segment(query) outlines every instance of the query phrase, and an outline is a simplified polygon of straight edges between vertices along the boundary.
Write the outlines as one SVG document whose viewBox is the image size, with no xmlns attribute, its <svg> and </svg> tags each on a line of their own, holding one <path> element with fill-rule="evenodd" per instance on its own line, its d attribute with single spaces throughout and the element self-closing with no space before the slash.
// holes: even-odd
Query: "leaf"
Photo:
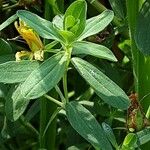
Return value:
<svg viewBox="0 0 150 150">
<path fill-rule="evenodd" d="M 90 42 L 82 41 L 81 42 L 77 42 L 73 43 L 73 47 L 72 54 L 78 55 L 79 54 L 85 54 L 93 56 L 100 58 L 108 59 L 109 60 L 113 61 L 117 61 L 116 57 L 113 54 L 109 49 L 102 45 L 95 44 Z"/>
<path fill-rule="evenodd" d="M 79 0 L 74 2 L 68 7 L 68 8 L 65 13 L 64 18 L 64 23 L 63 21 L 64 26 L 64 30 L 66 30 L 70 31 L 76 35 L 77 38 L 83 31 L 85 27 L 86 19 L 87 5 L 85 0 Z"/>
<path fill-rule="evenodd" d="M 98 33 L 103 30 L 107 25 L 108 27 L 108 25 L 113 19 L 114 15 L 113 11 L 109 10 L 106 10 L 99 15 L 89 19 L 86 21 L 86 25 L 84 30 L 80 37 L 79 36 L 79 40 L 85 39 L 85 38 L 90 36 L 93 35 L 97 34 Z"/>
<path fill-rule="evenodd" d="M 143 4 L 138 16 L 136 27 L 135 34 L 135 39 L 137 46 L 141 52 L 145 55 L 150 55 L 150 36 L 149 32 L 150 28 L 150 10 L 149 12 L 150 8 L 150 0 L 146 0 L 144 4 Z"/>
<path fill-rule="evenodd" d="M 141 145 L 142 145 L 150 141 L 150 128 L 146 128 L 138 132 L 137 133 L 137 137 L 140 144 Z M 138 147 L 137 143 L 136 145 L 135 143 L 135 147 Z"/>
<path fill-rule="evenodd" d="M 72 126 L 78 133 L 95 147 L 95 148 L 103 150 L 112 150 L 111 144 L 109 142 L 105 134 L 105 133 L 92 114 L 84 107 L 80 104 L 74 101 L 73 102 L 67 103 L 66 106 L 66 114 L 69 121 Z"/>
<path fill-rule="evenodd" d="M 57 31 L 53 26 L 53 24 L 51 22 L 46 20 L 42 18 L 37 15 L 25 10 L 18 10 L 17 13 L 18 17 L 22 20 L 29 26 L 35 30 L 40 36 L 47 39 L 51 39 L 59 41 L 63 41 L 63 39 Z"/>
<path fill-rule="evenodd" d="M 56 28 L 57 27 L 59 29 L 63 30 L 63 22 L 64 16 L 60 14 L 61 15 L 57 15 L 54 17 L 52 22 Z"/>
<path fill-rule="evenodd" d="M 65 30 L 59 30 L 60 35 L 62 35 L 63 36 L 65 40 L 65 44 L 68 44 L 72 43 L 75 39 L 75 34 L 69 31 Z"/>
<path fill-rule="evenodd" d="M 61 52 L 55 55 L 54 55 L 48 59 L 32 72 L 22 85 L 21 88 L 21 93 L 23 96 L 24 97 L 28 99 L 34 99 L 39 97 L 43 95 L 49 91 L 54 87 L 55 87 L 58 82 L 59 82 L 63 75 L 65 71 L 67 62 L 67 57 L 68 57 L 66 53 L 65 52 Z"/>
<path fill-rule="evenodd" d="M 36 61 L 29 61 L 25 60 L 25 61 L 18 62 L 14 61 L 10 61 L 5 63 L 0 64 L 0 72 L 1 70 L 0 77 L 0 82 L 7 83 L 18 83 L 24 81 L 25 81 L 25 80 L 31 73 L 31 72 L 39 66 L 39 63 Z"/>
<path fill-rule="evenodd" d="M 80 148 L 76 146 L 71 146 L 66 149 L 68 150 L 80 150 Z M 80 145 L 80 147 L 81 147 L 81 146 Z"/>
<path fill-rule="evenodd" d="M 109 2 L 112 8 L 116 15 L 117 16 L 120 18 L 124 19 L 126 16 L 126 1 L 124 0 L 109 0 Z"/>
<path fill-rule="evenodd" d="M 56 41 L 54 41 L 50 43 L 46 45 L 45 44 L 44 51 L 51 51 L 53 47 L 57 45 L 59 43 Z"/>
<path fill-rule="evenodd" d="M 0 98 L 5 98 L 6 94 L 8 90 L 6 85 L 2 83 L 0 83 Z"/>
<path fill-rule="evenodd" d="M 0 55 L 10 54 L 12 51 L 12 49 L 8 42 L 7 43 L 4 39 L 0 38 Z"/>
<path fill-rule="evenodd" d="M 2 30 L 16 20 L 18 17 L 15 13 L 14 15 L 9 18 L 4 22 L 0 25 L 0 32 Z"/>
<path fill-rule="evenodd" d="M 103 129 L 105 132 L 107 137 L 111 143 L 114 147 L 115 148 L 117 149 L 118 147 L 118 145 L 114 134 L 113 131 L 109 125 L 104 122 L 102 124 Z"/>
<path fill-rule="evenodd" d="M 4 55 L 1 55 L 0 58 L 0 64 L 10 61 L 15 61 L 15 55 L 13 54 L 8 54 Z"/>
<path fill-rule="evenodd" d="M 127 149 L 135 150 L 133 149 L 135 144 L 136 144 L 137 140 L 136 134 L 132 133 L 131 133 L 127 134 L 127 135 L 124 140 L 123 143 L 122 149 L 125 150 L 129 150 Z"/>
<path fill-rule="evenodd" d="M 40 109 L 40 101 L 38 100 L 36 100 L 28 110 L 25 116 L 25 120 L 28 122 L 30 122 L 32 118 L 34 118 L 37 113 L 39 113 Z"/>
<path fill-rule="evenodd" d="M 16 88 L 11 89 L 11 91 L 10 91 L 6 100 L 5 107 L 6 116 L 9 120 L 14 121 L 15 121 L 22 115 L 26 108 L 29 102 L 29 99 L 23 98 L 21 94 L 20 95 L 21 91 L 21 88 L 20 90 L 21 85 L 20 85 Z"/>
<path fill-rule="evenodd" d="M 127 109 L 129 106 L 129 100 L 127 96 L 122 89 L 105 75 L 99 70 L 95 67 L 86 61 L 83 60 L 79 58 L 72 58 L 72 62 L 75 67 L 80 74 L 90 85 L 94 90 L 97 95 L 101 98 L 107 103 L 112 106 L 121 109 Z"/>
</svg>

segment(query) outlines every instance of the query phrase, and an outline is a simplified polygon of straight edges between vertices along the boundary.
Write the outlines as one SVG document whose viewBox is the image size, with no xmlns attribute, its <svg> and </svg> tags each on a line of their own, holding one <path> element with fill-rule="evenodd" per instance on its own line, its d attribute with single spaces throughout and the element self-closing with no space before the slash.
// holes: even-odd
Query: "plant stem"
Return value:
<svg viewBox="0 0 150 150">
<path fill-rule="evenodd" d="M 6 10 L 15 8 L 19 6 L 19 2 L 17 3 L 7 7 L 3 8 L 2 11 L 6 11 Z"/>
<path fill-rule="evenodd" d="M 101 12 L 106 10 L 107 8 L 97 0 L 87 0 L 88 2 L 94 6 L 97 10 L 101 11 Z"/>
<path fill-rule="evenodd" d="M 72 47 L 68 46 L 67 46 L 63 49 L 65 49 L 67 57 L 68 57 L 67 61 L 66 70 L 63 77 L 63 86 L 64 92 L 66 103 L 69 102 L 68 94 L 67 83 L 67 76 L 68 66 L 70 62 L 72 50 Z"/>
<path fill-rule="evenodd" d="M 65 104 L 66 101 L 65 98 L 60 89 L 57 84 L 55 87 L 55 88 L 61 99 L 63 104 Z"/>
<path fill-rule="evenodd" d="M 46 106 L 47 102 L 45 97 L 41 97 L 43 98 L 40 98 L 40 138 L 39 136 L 40 140 L 39 138 L 40 142 L 40 146 L 41 150 L 43 148 L 45 148 L 45 138 L 42 136 L 46 125 L 46 116 L 47 118 Z"/>
<path fill-rule="evenodd" d="M 60 102 L 54 98 L 46 94 L 43 96 L 45 97 L 49 100 L 62 107 L 63 107 L 63 103 L 61 102 Z"/>
<path fill-rule="evenodd" d="M 43 134 L 44 132 L 50 117 L 51 117 L 54 112 L 57 108 L 56 106 L 57 106 L 56 104 L 50 101 L 46 101 L 48 100 L 44 97 L 43 97 L 40 99 L 41 105 L 40 122 L 40 148 L 43 149 L 51 150 L 55 150 L 55 146 L 56 130 L 56 117 L 53 121 L 48 128 L 46 133 L 44 137 Z M 50 92 L 53 97 L 57 97 L 56 91 L 54 90 L 53 90 Z"/>
<path fill-rule="evenodd" d="M 63 77 L 63 85 L 64 93 L 66 101 L 66 102 L 70 101 L 68 99 L 68 95 L 67 82 L 67 71 L 66 71 Z"/>
</svg>

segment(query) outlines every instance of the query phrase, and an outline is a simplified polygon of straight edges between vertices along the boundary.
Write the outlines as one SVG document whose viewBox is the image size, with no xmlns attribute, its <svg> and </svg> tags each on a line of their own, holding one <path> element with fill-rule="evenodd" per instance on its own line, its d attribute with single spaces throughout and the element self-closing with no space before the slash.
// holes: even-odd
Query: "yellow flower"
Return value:
<svg viewBox="0 0 150 150">
<path fill-rule="evenodd" d="M 42 42 L 40 38 L 37 34 L 37 33 L 34 32 L 33 29 L 29 28 L 23 21 L 19 21 L 19 26 L 17 21 L 16 23 L 15 21 L 15 26 L 17 30 L 19 33 L 27 43 L 31 51 L 32 52 L 23 51 L 19 52 L 15 55 L 17 55 L 16 61 L 18 59 L 19 61 L 19 56 L 21 59 L 22 55 L 25 56 L 29 56 L 29 58 L 31 59 L 30 55 L 31 57 L 32 55 L 33 56 L 32 59 L 43 61 L 44 52 L 43 51 L 43 46 Z M 29 53 L 31 53 L 33 54 L 29 55 Z M 25 53 L 26 52 L 28 53 Z"/>
</svg>

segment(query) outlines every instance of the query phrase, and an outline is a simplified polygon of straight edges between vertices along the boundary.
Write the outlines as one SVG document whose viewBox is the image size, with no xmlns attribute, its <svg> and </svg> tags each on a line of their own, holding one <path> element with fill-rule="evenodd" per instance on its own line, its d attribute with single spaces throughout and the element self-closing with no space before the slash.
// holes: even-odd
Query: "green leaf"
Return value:
<svg viewBox="0 0 150 150">
<path fill-rule="evenodd" d="M 8 89 L 6 85 L 2 83 L 0 83 L 0 98 L 5 98 L 6 94 L 8 91 Z"/>
<path fill-rule="evenodd" d="M 55 55 L 54 55 L 48 59 L 32 72 L 22 85 L 21 88 L 21 93 L 23 96 L 24 97 L 28 99 L 34 99 L 39 97 L 43 95 L 49 91 L 54 87 L 55 87 L 58 82 L 59 82 L 63 75 L 65 71 L 67 63 L 67 57 L 68 57 L 66 53 L 65 52 L 61 52 Z"/>
<path fill-rule="evenodd" d="M 72 126 L 78 133 L 95 147 L 95 148 L 103 150 L 112 150 L 111 144 L 109 142 L 105 134 L 105 133 L 99 124 L 91 113 L 84 107 L 80 104 L 74 101 L 73 102 L 67 103 L 66 106 L 66 114 L 69 121 Z"/>
<path fill-rule="evenodd" d="M 95 67 L 86 61 L 83 60 L 79 58 L 72 58 L 72 62 L 75 67 L 80 74 L 90 85 L 94 90 L 97 95 L 101 98 L 107 103 L 112 106 L 121 109 L 127 109 L 129 106 L 129 100 L 127 96 L 121 88 L 111 80 L 108 77 Z"/>
<path fill-rule="evenodd" d="M 146 128 L 138 132 L 136 133 L 138 134 L 136 134 L 139 141 L 140 145 L 142 145 L 150 141 L 150 128 Z M 137 143 L 136 145 L 135 143 L 135 147 L 138 147 Z"/>
<path fill-rule="evenodd" d="M 15 121 L 22 115 L 26 108 L 29 102 L 29 100 L 25 98 L 22 97 L 21 92 L 21 88 L 20 90 L 21 85 L 20 85 L 16 88 L 11 90 L 6 100 L 5 107 L 6 116 L 9 120 L 14 121 Z"/>
<path fill-rule="evenodd" d="M 134 150 L 134 145 L 136 144 L 137 140 L 137 138 L 135 134 L 134 133 L 131 133 L 127 134 L 127 135 L 124 140 L 123 143 L 122 149 L 124 150 L 128 150 L 129 149 Z"/>
<path fill-rule="evenodd" d="M 139 15 L 137 21 L 135 33 L 135 39 L 137 46 L 142 53 L 146 55 L 150 55 L 150 33 L 149 35 L 150 27 L 150 10 L 149 12 L 150 8 L 150 0 L 146 0 L 141 9 L 139 13 Z"/>
<path fill-rule="evenodd" d="M 57 15 L 54 17 L 52 22 L 56 28 L 63 30 L 63 22 L 64 16 L 60 14 L 61 15 Z"/>
<path fill-rule="evenodd" d="M 85 38 L 98 33 L 103 30 L 107 25 L 108 27 L 108 25 L 113 19 L 114 15 L 113 11 L 109 10 L 106 10 L 99 15 L 94 17 L 87 20 L 86 23 L 85 29 L 79 38 L 79 40 L 85 39 Z"/>
<path fill-rule="evenodd" d="M 81 146 L 80 147 L 80 148 L 76 146 L 71 146 L 66 149 L 68 150 L 80 150 Z"/>
<path fill-rule="evenodd" d="M 69 30 L 68 29 L 73 27 L 76 23 L 76 19 L 71 15 L 69 15 L 64 19 L 66 19 L 65 22 L 65 30 Z"/>
<path fill-rule="evenodd" d="M 9 18 L 4 22 L 0 25 L 0 32 L 2 30 L 16 20 L 18 17 L 15 13 L 14 15 Z"/>
<path fill-rule="evenodd" d="M 39 66 L 39 63 L 36 61 L 29 61 L 25 60 L 27 61 L 15 62 L 17 61 L 11 61 L 4 63 L 0 64 L 0 72 L 1 70 L 0 77 L 0 82 L 7 83 L 18 83 L 24 81 L 25 81 L 25 80 L 31 73 L 31 72 Z"/>
<path fill-rule="evenodd" d="M 34 118 L 36 114 L 40 112 L 40 100 L 36 100 L 28 110 L 25 115 L 25 119 L 28 123 L 32 118 Z"/>
<path fill-rule="evenodd" d="M 69 44 L 73 42 L 75 38 L 75 34 L 69 31 L 65 30 L 59 30 L 60 35 L 62 35 L 64 37 L 65 41 L 65 43 Z"/>
<path fill-rule="evenodd" d="M 93 56 L 100 58 L 102 58 L 113 61 L 117 61 L 116 57 L 113 54 L 109 49 L 104 46 L 92 43 L 91 42 L 81 41 L 82 42 L 77 42 L 73 43 L 73 47 L 72 54 L 78 55 L 79 54 L 85 54 Z"/>
<path fill-rule="evenodd" d="M 52 48 L 58 44 L 58 42 L 56 41 L 54 41 L 50 43 L 46 45 L 45 44 L 44 51 L 51 51 Z"/>
<path fill-rule="evenodd" d="M 10 54 L 12 51 L 12 49 L 8 42 L 1 38 L 0 39 L 0 55 Z"/>
<path fill-rule="evenodd" d="M 147 119 L 150 119 L 150 104 L 146 112 L 146 115 L 145 115 Z M 150 96 L 150 93 L 149 94 Z"/>
<path fill-rule="evenodd" d="M 126 16 L 126 1 L 124 0 L 109 0 L 109 2 L 111 6 L 117 17 L 124 19 Z"/>
<path fill-rule="evenodd" d="M 40 36 L 47 39 L 51 39 L 59 41 L 63 41 L 63 39 L 60 35 L 56 29 L 57 28 L 54 28 L 52 23 L 51 22 L 46 20 L 42 18 L 37 15 L 25 10 L 18 10 L 17 13 L 18 17 L 22 20 L 29 26 L 35 30 Z"/>
<path fill-rule="evenodd" d="M 85 0 L 78 0 L 74 2 L 68 7 L 68 8 L 65 13 L 64 20 L 64 30 L 66 30 L 70 31 L 76 35 L 77 38 L 83 31 L 85 27 L 86 19 L 87 5 Z"/>
<path fill-rule="evenodd" d="M 10 61 L 15 61 L 15 55 L 13 54 L 8 54 L 4 55 L 1 55 L 0 58 L 0 64 Z"/>
<path fill-rule="evenodd" d="M 111 143 L 114 147 L 115 148 L 117 149 L 118 147 L 118 145 L 114 134 L 110 126 L 104 122 L 103 121 L 102 126 L 105 132 L 107 137 Z"/>
</svg>

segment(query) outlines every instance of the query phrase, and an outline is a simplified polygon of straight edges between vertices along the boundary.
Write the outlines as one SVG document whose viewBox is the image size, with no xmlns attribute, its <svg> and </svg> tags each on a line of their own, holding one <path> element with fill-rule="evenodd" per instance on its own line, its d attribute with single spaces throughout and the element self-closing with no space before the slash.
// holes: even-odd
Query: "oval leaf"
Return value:
<svg viewBox="0 0 150 150">
<path fill-rule="evenodd" d="M 18 17 L 15 13 L 14 15 L 9 18 L 4 22 L 0 25 L 0 32 L 2 30 L 16 20 Z"/>
<path fill-rule="evenodd" d="M 150 8 L 150 0 L 146 0 L 146 1 L 143 5 L 139 13 L 139 14 L 136 26 L 135 39 L 137 45 L 139 49 L 142 53 L 146 55 L 150 55 L 150 33 L 149 35 L 150 27 L 150 10 L 149 12 Z"/>
<path fill-rule="evenodd" d="M 36 61 L 29 61 L 25 60 L 27 61 L 15 62 L 17 61 L 11 61 L 4 63 L 0 64 L 0 72 L 1 70 L 0 77 L 0 82 L 7 83 L 18 83 L 24 81 L 25 81 L 25 80 L 31 73 L 31 72 L 39 66 L 39 63 Z"/>
<path fill-rule="evenodd" d="M 32 72 L 22 85 L 21 88 L 21 93 L 23 96 L 24 97 L 28 99 L 34 99 L 39 97 L 46 93 L 54 87 L 55 87 L 58 82 L 59 82 L 63 75 L 66 68 L 67 60 L 68 55 L 64 52 L 57 53 L 59 54 L 54 55 L 48 59 Z"/>
<path fill-rule="evenodd" d="M 46 20 L 42 18 L 37 15 L 25 10 L 18 10 L 17 13 L 18 17 L 22 20 L 28 25 L 32 28 L 42 37 L 48 39 L 53 39 L 59 41 L 64 39 L 59 35 L 59 34 L 55 28 L 54 28 L 52 23 L 51 22 Z"/>
<path fill-rule="evenodd" d="M 22 115 L 26 108 L 29 102 L 29 100 L 22 97 L 21 93 L 20 95 L 21 91 L 20 86 L 21 88 L 20 84 L 17 88 L 12 88 L 7 97 L 5 105 L 5 110 L 7 118 L 12 121 L 15 121 Z"/>
<path fill-rule="evenodd" d="M 95 148 L 103 150 L 112 150 L 111 144 L 109 142 L 105 134 L 105 133 L 99 124 L 91 113 L 84 107 L 80 104 L 74 101 L 66 104 L 66 114 L 69 121 L 72 126 L 78 133 L 95 147 Z"/>
<path fill-rule="evenodd" d="M 134 133 L 131 133 L 127 134 L 127 135 L 124 140 L 123 142 L 122 149 L 124 150 L 129 149 L 133 149 L 135 144 L 136 144 L 137 140 L 136 134 Z"/>
<path fill-rule="evenodd" d="M 79 58 L 73 58 L 72 61 L 73 64 L 80 74 L 91 86 L 95 91 L 95 93 L 107 103 L 112 106 L 121 109 L 127 109 L 129 105 L 129 100 L 127 96 L 121 88 L 111 80 L 108 77 L 95 67 L 86 61 L 83 60 Z"/>
<path fill-rule="evenodd" d="M 109 0 L 109 2 L 112 8 L 115 13 L 116 16 L 123 19 L 126 17 L 126 1 L 124 0 Z"/>
<path fill-rule="evenodd" d="M 6 94 L 8 91 L 8 89 L 6 85 L 2 83 L 0 83 L 0 98 L 5 98 Z"/>
<path fill-rule="evenodd" d="M 60 14 L 61 15 L 57 15 L 53 18 L 52 22 L 55 27 L 61 30 L 63 30 L 63 24 L 64 16 Z"/>
<path fill-rule="evenodd" d="M 0 55 L 4 55 L 9 54 L 12 52 L 12 49 L 8 42 L 1 38 L 0 39 Z"/>
<path fill-rule="evenodd" d="M 80 0 L 73 2 L 68 8 L 65 13 L 64 20 L 64 29 L 72 32 L 78 37 L 83 31 L 85 27 L 86 19 L 86 17 L 87 5 L 85 0 Z"/>
<path fill-rule="evenodd" d="M 85 39 L 85 38 L 98 33 L 103 30 L 107 25 L 108 27 L 108 25 L 113 19 L 114 15 L 113 11 L 109 10 L 106 10 L 99 15 L 89 19 L 86 21 L 86 25 L 84 30 L 82 34 L 79 39 L 80 40 Z"/>
<path fill-rule="evenodd" d="M 150 141 L 150 127 L 148 128 L 146 128 L 138 132 L 136 133 L 138 134 L 136 134 L 139 141 L 140 145 L 142 145 Z M 136 149 L 138 146 L 137 142 L 135 145 Z"/>
<path fill-rule="evenodd" d="M 73 47 L 72 54 L 85 54 L 93 56 L 100 58 L 101 58 L 113 61 L 117 61 L 116 57 L 113 54 L 109 49 L 102 45 L 99 45 L 94 43 L 83 41 L 79 42 L 77 42 L 73 43 Z"/>
<path fill-rule="evenodd" d="M 1 55 L 0 58 L 0 64 L 5 63 L 9 61 L 15 61 L 15 55 L 13 54 L 7 54 L 5 55 Z"/>
<path fill-rule="evenodd" d="M 107 137 L 113 146 L 117 149 L 118 147 L 118 145 L 114 134 L 112 129 L 109 125 L 104 122 L 103 121 L 102 126 L 105 132 Z"/>
</svg>

